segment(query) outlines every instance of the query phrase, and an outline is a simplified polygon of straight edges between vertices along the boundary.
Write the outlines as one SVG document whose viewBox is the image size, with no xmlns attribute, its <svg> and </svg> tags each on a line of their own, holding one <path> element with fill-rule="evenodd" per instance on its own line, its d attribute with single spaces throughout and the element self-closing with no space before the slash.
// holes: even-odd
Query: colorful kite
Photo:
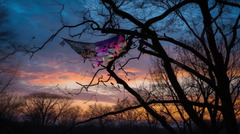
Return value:
<svg viewBox="0 0 240 134">
<path fill-rule="evenodd" d="M 97 65 L 98 66 L 102 64 L 103 62 L 107 62 L 111 61 L 114 57 L 119 55 L 120 53 L 124 52 L 126 45 L 126 41 L 123 36 L 119 35 L 118 35 L 109 39 L 94 43 L 90 43 L 74 41 L 66 39 L 63 40 L 68 43 L 75 51 L 85 59 L 87 59 L 92 62 L 93 61 L 95 61 Z"/>
</svg>

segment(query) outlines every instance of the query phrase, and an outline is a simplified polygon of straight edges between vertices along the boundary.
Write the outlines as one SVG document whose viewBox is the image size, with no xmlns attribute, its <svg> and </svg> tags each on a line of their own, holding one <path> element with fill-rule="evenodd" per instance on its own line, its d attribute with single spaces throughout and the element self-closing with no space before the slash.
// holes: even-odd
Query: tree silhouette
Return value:
<svg viewBox="0 0 240 134">
<path fill-rule="evenodd" d="M 215 113 L 220 113 L 222 117 L 227 134 L 238 134 L 235 110 L 235 102 L 238 97 L 239 81 L 239 49 L 239 22 L 240 16 L 239 11 L 240 5 L 238 1 L 234 0 L 182 0 L 142 1 L 120 0 L 102 0 L 95 3 L 101 5 L 95 9 L 89 9 L 85 14 L 81 23 L 74 25 L 68 25 L 63 22 L 62 27 L 54 34 L 40 47 L 32 52 L 33 54 L 44 47 L 47 43 L 55 37 L 64 29 L 69 29 L 69 36 L 74 37 L 93 32 L 100 32 L 105 35 L 112 34 L 123 34 L 128 42 L 124 52 L 114 58 L 105 65 L 101 65 L 97 73 L 105 70 L 109 73 L 109 78 L 102 78 L 98 79 L 98 83 L 93 83 L 95 76 L 89 85 L 81 85 L 83 89 L 90 87 L 113 78 L 117 83 L 122 85 L 128 92 L 136 98 L 141 106 L 150 114 L 162 124 L 170 133 L 175 134 L 176 132 L 166 119 L 165 114 L 158 113 L 154 108 L 148 105 L 154 103 L 178 103 L 196 126 L 204 133 L 218 133 L 214 126 L 210 125 L 203 119 L 201 114 L 198 109 L 202 109 L 201 112 L 208 111 L 212 122 L 217 118 Z M 168 84 L 175 96 L 175 100 L 163 100 L 159 97 L 152 100 L 145 100 L 138 91 L 133 88 L 122 78 L 117 73 L 118 70 L 124 71 L 125 66 L 134 59 L 141 59 L 142 54 L 147 54 L 157 58 L 161 61 L 158 64 L 162 69 Z M 176 73 L 177 69 L 183 71 L 196 82 L 201 85 L 197 85 L 190 86 L 186 89 Z M 203 101 L 196 102 L 191 96 L 187 91 L 196 90 L 199 86 L 203 87 L 197 91 L 202 91 Z M 181 59 L 167 48 L 166 45 L 181 50 Z M 71 35 L 71 30 L 80 26 L 86 27 L 82 31 L 75 35 Z M 134 49 L 140 53 L 137 55 L 129 58 L 125 55 Z M 205 96 L 203 92 L 207 93 L 211 91 L 211 96 Z M 210 102 L 208 97 L 211 97 L 214 101 Z"/>
<path fill-rule="evenodd" d="M 131 128 L 132 127 L 138 126 L 138 123 L 143 120 L 144 120 L 143 115 L 145 112 L 145 111 L 137 109 L 132 109 L 134 110 L 130 110 L 120 113 L 122 114 L 117 114 L 116 117 L 115 116 L 117 123 L 118 121 L 118 126 L 129 127 Z M 118 111 L 131 106 L 136 104 L 133 104 L 135 103 L 128 100 L 123 100 L 125 101 L 116 102 L 118 103 L 114 106 L 113 106 L 115 111 Z"/>
<path fill-rule="evenodd" d="M 72 101 L 70 98 L 53 94 L 45 93 L 33 93 L 29 95 L 24 97 L 24 107 L 22 107 L 22 112 L 24 115 L 26 120 L 35 124 L 42 127 L 51 126 L 55 124 L 61 116 L 65 114 L 65 112 L 69 112 L 69 108 L 72 103 Z"/>
<path fill-rule="evenodd" d="M 20 98 L 10 93 L 7 93 L 5 92 L 0 94 L 0 119 L 1 121 L 6 120 L 4 121 L 8 120 L 13 121 L 11 120 L 16 120 L 17 116 L 20 115 L 21 111 L 20 110 L 21 105 L 22 107 L 22 103 Z"/>
<path fill-rule="evenodd" d="M 91 118 L 98 117 L 105 114 L 110 112 L 112 108 L 110 106 L 96 105 L 90 105 L 86 111 L 85 111 L 84 115 L 87 116 L 84 118 Z M 112 122 L 111 118 L 107 117 L 102 117 L 103 118 L 99 118 L 97 121 L 97 126 L 99 126 L 101 128 L 105 129 L 106 126 L 110 126 L 110 125 Z"/>
<path fill-rule="evenodd" d="M 61 127 L 62 126 L 66 127 L 71 126 L 75 124 L 78 118 L 79 119 L 81 117 L 82 113 L 82 109 L 78 106 L 72 106 L 68 108 L 66 108 L 68 109 L 64 111 L 61 115 L 60 117 L 59 115 L 58 123 Z"/>
</svg>

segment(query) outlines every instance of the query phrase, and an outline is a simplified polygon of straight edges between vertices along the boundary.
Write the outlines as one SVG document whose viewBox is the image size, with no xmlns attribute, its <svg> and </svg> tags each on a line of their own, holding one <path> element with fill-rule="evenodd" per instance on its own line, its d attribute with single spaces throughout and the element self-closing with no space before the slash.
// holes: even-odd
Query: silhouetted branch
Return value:
<svg viewBox="0 0 240 134">
<path fill-rule="evenodd" d="M 189 4 L 190 3 L 194 3 L 197 1 L 193 0 L 186 0 L 182 2 L 181 2 L 176 5 L 175 5 L 167 10 L 162 14 L 156 17 L 150 19 L 145 22 L 145 26 L 148 27 L 154 23 L 163 19 L 169 15 L 171 13 L 184 6 L 185 5 Z"/>
<path fill-rule="evenodd" d="M 18 70 L 18 66 L 17 69 L 13 72 L 12 76 L 8 79 L 7 83 L 5 83 L 5 84 L 2 89 L 1 88 L 0 94 L 4 92 L 8 86 L 9 86 L 16 75 Z"/>
<path fill-rule="evenodd" d="M 224 0 L 216 0 L 217 2 L 223 4 L 231 6 L 240 8 L 240 4 L 232 2 L 231 2 Z"/>
<path fill-rule="evenodd" d="M 75 123 L 74 125 L 70 127 L 71 128 L 66 131 L 69 131 L 71 129 L 72 129 L 78 125 L 83 124 L 84 124 L 93 120 L 94 120 L 106 117 L 111 115 L 115 115 L 131 110 L 137 109 L 143 107 L 144 107 L 141 103 L 140 105 L 132 106 L 125 108 L 123 108 L 123 109 L 111 112 L 109 112 L 105 114 L 95 117 L 90 118 L 86 120 Z M 167 104 L 171 103 L 169 104 L 175 103 L 173 104 L 180 103 L 180 101 L 176 100 L 166 100 L 160 101 L 162 100 L 156 101 L 158 100 L 153 100 L 151 101 L 146 103 L 145 105 L 160 104 Z M 196 105 L 201 107 L 204 106 L 205 108 L 205 104 L 197 103 L 193 103 Z M 211 107 L 215 107 L 216 106 L 210 105 Z"/>
<path fill-rule="evenodd" d="M 122 17 L 122 18 L 126 18 L 138 26 L 143 28 L 144 26 L 144 24 L 128 13 L 121 10 L 120 10 L 112 0 L 102 0 L 103 2 L 108 3 L 113 10 L 114 12 L 115 13 Z"/>
<path fill-rule="evenodd" d="M 87 23 L 92 23 L 98 26 L 99 25 L 95 22 L 90 20 L 89 21 L 85 21 L 81 23 L 74 25 L 64 25 L 53 34 L 48 40 L 43 43 L 44 44 L 39 47 L 33 48 L 36 50 L 27 50 L 27 53 L 31 53 L 30 59 L 31 58 L 32 58 L 35 53 L 43 49 L 47 43 L 48 43 L 54 39 L 63 29 L 68 28 L 75 28 L 79 26 L 83 25 Z"/>
<path fill-rule="evenodd" d="M 100 80 L 103 78 L 98 78 L 98 79 L 97 83 L 92 84 L 94 83 L 93 82 L 95 79 L 97 75 L 100 71 L 105 70 L 105 68 L 101 68 L 97 70 L 94 74 L 89 84 L 88 85 L 84 85 L 78 82 L 75 82 L 78 84 L 88 91 L 88 89 L 89 87 L 99 85 L 100 82 L 104 83 L 105 82 L 109 81 L 111 77 L 110 77 L 105 81 Z"/>
</svg>

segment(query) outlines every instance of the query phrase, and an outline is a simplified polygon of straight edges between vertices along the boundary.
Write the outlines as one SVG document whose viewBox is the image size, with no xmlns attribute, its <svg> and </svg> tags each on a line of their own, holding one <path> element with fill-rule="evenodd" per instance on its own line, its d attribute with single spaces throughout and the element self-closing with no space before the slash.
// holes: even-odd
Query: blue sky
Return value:
<svg viewBox="0 0 240 134">
<path fill-rule="evenodd" d="M 65 37 L 67 31 L 65 30 L 60 33 L 54 40 L 48 43 L 44 49 L 38 52 L 30 60 L 29 55 L 19 54 L 19 57 L 15 57 L 15 62 L 20 63 L 18 74 L 13 85 L 10 88 L 22 95 L 25 95 L 34 92 L 41 92 L 60 93 L 57 87 L 58 87 L 62 90 L 66 89 L 79 91 L 79 86 L 75 82 L 81 82 L 87 84 L 91 79 L 97 68 L 92 68 L 89 62 L 83 63 L 82 58 L 67 45 L 63 47 L 59 44 L 61 41 L 61 37 Z M 98 8 L 98 3 L 94 0 L 57 0 L 59 2 L 47 0 L 5 0 L 7 1 L 2 5 L 5 6 L 8 12 L 8 18 L 9 22 L 7 26 L 15 35 L 14 42 L 21 44 L 36 46 L 42 45 L 53 33 L 61 27 L 59 12 L 62 8 L 59 3 L 64 4 L 64 10 L 62 14 L 64 19 L 63 21 L 68 24 L 76 24 L 80 22 L 83 12 L 89 8 L 96 9 Z M 117 101 L 118 98 L 126 96 L 126 92 L 117 90 L 110 86 L 106 87 L 100 85 L 89 90 L 88 92 L 84 91 L 79 95 L 74 97 L 81 100 L 87 100 L 91 99 L 92 95 L 96 95 L 98 101 L 112 102 Z M 125 79 L 130 79 L 130 83 L 135 86 L 137 82 L 146 76 L 149 66 L 144 63 L 144 60 L 138 62 L 138 69 L 135 68 L 136 63 L 130 63 L 127 67 L 127 71 L 135 73 L 137 75 L 132 75 Z M 90 36 L 85 40 L 92 42 L 98 40 Z M 119 76 L 125 77 L 123 73 L 119 72 Z M 102 72 L 101 75 L 106 75 L 106 72 Z M 97 100 L 94 96 L 92 100 Z M 69 21 L 68 18 L 72 18 Z"/>
</svg>

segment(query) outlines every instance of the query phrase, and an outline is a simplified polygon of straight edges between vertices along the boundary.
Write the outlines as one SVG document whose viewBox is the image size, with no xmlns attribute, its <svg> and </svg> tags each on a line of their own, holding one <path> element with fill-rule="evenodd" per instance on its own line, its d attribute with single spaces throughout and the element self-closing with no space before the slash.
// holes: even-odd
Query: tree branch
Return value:
<svg viewBox="0 0 240 134">
<path fill-rule="evenodd" d="M 240 8 L 240 4 L 226 1 L 227 0 L 216 0 L 217 2 L 223 4 L 231 6 Z"/>
<path fill-rule="evenodd" d="M 226 56 L 227 54 L 225 61 L 225 66 L 227 67 L 229 62 L 230 54 L 231 50 L 234 46 L 236 40 L 237 34 L 237 26 L 240 19 L 240 14 L 239 14 L 237 19 L 236 20 L 236 21 L 232 29 L 233 29 L 233 33 L 232 38 L 230 43 L 226 49 L 227 49 L 227 53 Z"/>
<path fill-rule="evenodd" d="M 41 50 L 45 47 L 45 45 L 51 41 L 65 28 L 72 28 L 77 27 L 83 25 L 87 23 L 92 23 L 98 26 L 96 27 L 100 27 L 99 26 L 95 21 L 87 20 L 89 21 L 85 21 L 81 23 L 74 25 L 64 25 L 53 34 L 48 40 L 44 42 L 44 44 L 39 47 L 38 46 L 36 50 L 32 50 L 32 51 L 27 50 L 27 53 L 31 53 L 30 59 L 31 58 L 32 58 L 36 52 L 40 51 Z"/>
<path fill-rule="evenodd" d="M 203 55 L 193 48 L 187 45 L 172 38 L 166 36 L 164 37 L 166 38 L 162 37 L 157 38 L 162 41 L 167 41 L 172 43 L 185 49 L 189 51 L 195 55 L 200 59 L 206 64 L 209 66 L 213 67 L 212 63 L 211 62 L 210 63 L 208 59 L 203 56 Z"/>
<path fill-rule="evenodd" d="M 144 27 L 144 24 L 128 13 L 124 12 L 125 11 L 119 10 L 119 9 L 116 5 L 112 0 L 101 0 L 104 2 L 109 4 L 113 10 L 114 12 L 115 13 L 122 17 L 123 19 L 126 18 L 138 26 L 142 28 Z"/>
<path fill-rule="evenodd" d="M 175 5 L 167 10 L 162 14 L 156 17 L 152 18 L 145 22 L 145 26 L 148 27 L 154 23 L 163 19 L 169 15 L 171 13 L 184 6 L 187 4 L 192 3 L 196 3 L 195 0 L 184 0 L 183 2 L 179 3 L 176 5 Z"/>
</svg>

